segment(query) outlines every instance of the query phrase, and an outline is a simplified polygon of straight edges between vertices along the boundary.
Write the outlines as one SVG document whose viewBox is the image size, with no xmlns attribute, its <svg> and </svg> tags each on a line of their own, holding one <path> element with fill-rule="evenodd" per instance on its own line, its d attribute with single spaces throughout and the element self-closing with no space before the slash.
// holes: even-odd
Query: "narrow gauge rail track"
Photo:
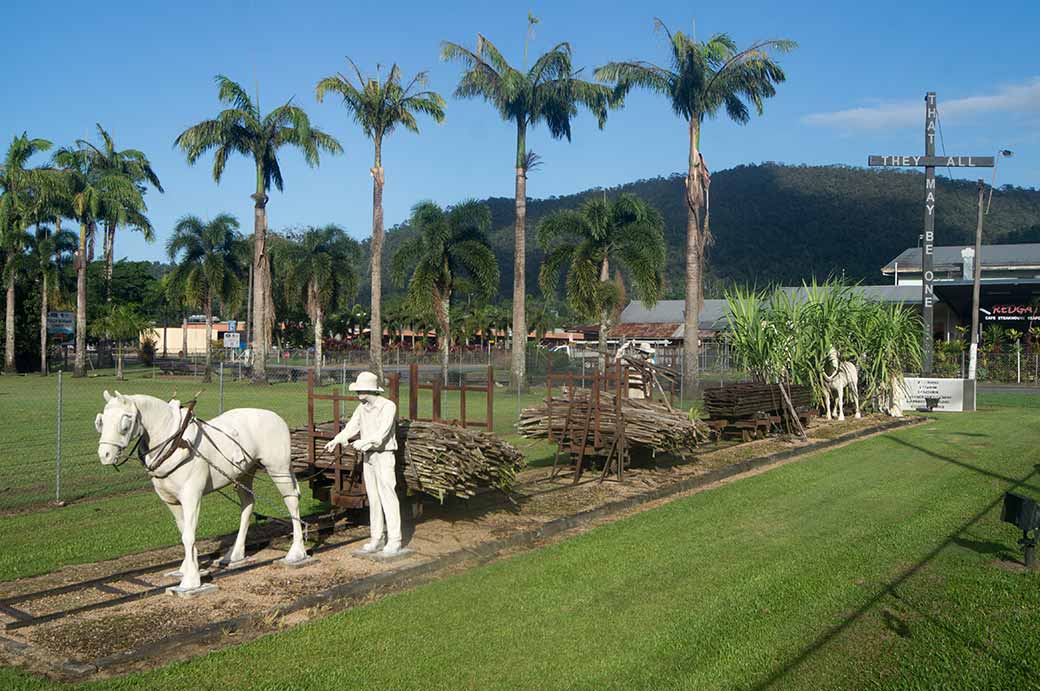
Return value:
<svg viewBox="0 0 1040 691">
<path fill-rule="evenodd" d="M 167 577 L 163 572 L 180 565 L 182 560 L 178 559 L 135 568 L 64 585 L 0 599 L 0 612 L 14 620 L 4 624 L 3 628 L 8 631 L 36 625 L 73 615 L 112 607 L 164 593 L 173 583 L 156 583 Z M 252 559 L 241 565 L 229 568 L 217 566 L 217 560 L 223 555 L 220 549 L 200 556 L 200 567 L 210 569 L 208 576 L 211 581 L 272 564 L 279 560 L 281 556 L 264 559 Z M 35 615 L 17 606 L 31 603 L 35 606 L 54 598 L 75 593 L 85 593 L 95 591 L 111 596 L 85 604 Z M 313 548 L 312 553 L 321 552 L 355 542 L 361 538 L 355 538 L 333 543 L 323 543 Z M 247 544 L 248 549 L 265 548 L 281 534 Z M 131 591 L 116 584 L 130 584 L 143 590 Z"/>
<path fill-rule="evenodd" d="M 0 613 L 14 620 L 3 624 L 3 630 L 9 631 L 37 625 L 74 615 L 113 607 L 138 600 L 163 594 L 175 582 L 159 583 L 167 570 L 177 568 L 181 563 L 180 558 L 133 568 L 98 577 L 0 599 Z M 200 567 L 210 569 L 208 578 L 212 581 L 273 564 L 283 557 L 279 556 L 263 559 L 252 559 L 241 565 L 230 568 L 216 566 L 223 552 L 220 548 L 199 556 Z M 25 605 L 30 604 L 35 608 L 48 600 L 76 593 L 88 593 L 93 591 L 109 596 L 88 603 L 38 614 L 25 611 Z M 488 491 L 468 500 L 464 506 L 466 510 L 480 511 L 513 505 L 513 498 L 496 491 Z M 310 550 L 313 555 L 358 542 L 365 538 L 353 537 L 338 541 L 323 540 Z M 252 551 L 270 546 L 273 541 L 286 536 L 281 531 L 247 543 L 247 549 Z M 524 493 L 526 498 L 574 488 L 568 484 Z M 531 488 L 542 484 L 546 478 L 540 477 L 521 483 L 517 487 Z M 335 535 L 335 518 L 332 524 L 319 529 L 319 534 L 327 530 Z M 143 589 L 131 592 L 118 584 L 129 584 Z M 580 486 L 594 480 L 590 479 L 581 481 Z"/>
</svg>

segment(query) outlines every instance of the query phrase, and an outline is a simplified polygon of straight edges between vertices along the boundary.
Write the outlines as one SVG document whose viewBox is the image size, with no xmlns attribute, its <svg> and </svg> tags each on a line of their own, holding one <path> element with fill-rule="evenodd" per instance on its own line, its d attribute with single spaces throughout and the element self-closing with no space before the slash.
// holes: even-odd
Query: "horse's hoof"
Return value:
<svg viewBox="0 0 1040 691">
<path fill-rule="evenodd" d="M 289 552 L 284 559 L 285 563 L 290 564 L 294 564 L 305 561 L 310 558 L 306 551 L 301 550 L 300 552 Z"/>
<path fill-rule="evenodd" d="M 300 568 L 315 562 L 318 560 L 313 557 L 305 555 L 303 558 L 291 560 L 287 557 L 278 562 L 284 567 L 294 569 Z"/>
<path fill-rule="evenodd" d="M 218 590 L 218 586 L 211 583 L 207 583 L 194 587 L 186 588 L 182 586 L 171 586 L 166 589 L 166 593 L 182 598 L 192 598 L 214 592 Z"/>
<path fill-rule="evenodd" d="M 219 567 L 226 570 L 235 570 L 253 562 L 253 558 L 244 556 L 244 557 L 237 559 L 230 559 L 226 558 L 222 559 L 217 563 Z"/>
</svg>

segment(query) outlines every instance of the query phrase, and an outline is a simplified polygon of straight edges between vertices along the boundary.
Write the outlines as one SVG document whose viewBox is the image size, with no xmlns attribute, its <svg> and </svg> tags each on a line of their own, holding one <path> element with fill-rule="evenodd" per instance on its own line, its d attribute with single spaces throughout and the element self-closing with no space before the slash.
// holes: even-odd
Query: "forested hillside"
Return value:
<svg viewBox="0 0 1040 691">
<path fill-rule="evenodd" d="M 714 173 L 711 188 L 711 226 L 715 241 L 708 256 L 708 293 L 717 293 L 723 284 L 736 282 L 789 284 L 844 271 L 847 279 L 874 283 L 882 281 L 879 268 L 907 247 L 916 245 L 922 226 L 924 182 L 922 173 L 834 166 L 794 166 L 765 164 L 743 166 Z M 529 222 L 528 293 L 537 294 L 537 273 L 542 257 L 533 232 L 540 218 L 557 209 L 574 207 L 590 195 L 633 192 L 657 207 L 666 220 L 666 237 L 669 245 L 666 294 L 670 297 L 682 297 L 682 290 L 686 212 L 681 174 L 665 178 L 641 180 L 605 190 L 596 189 L 573 195 L 530 200 L 527 205 Z M 986 242 L 1040 242 L 1040 190 L 1008 187 L 997 191 L 986 224 Z M 938 245 L 970 243 L 974 235 L 976 187 L 973 181 L 955 181 L 939 176 L 936 227 Z M 492 198 L 485 200 L 492 210 L 494 232 L 492 238 L 501 269 L 501 299 L 509 299 L 513 277 L 513 198 Z M 387 257 L 411 231 L 405 223 L 390 230 L 387 237 Z"/>
</svg>

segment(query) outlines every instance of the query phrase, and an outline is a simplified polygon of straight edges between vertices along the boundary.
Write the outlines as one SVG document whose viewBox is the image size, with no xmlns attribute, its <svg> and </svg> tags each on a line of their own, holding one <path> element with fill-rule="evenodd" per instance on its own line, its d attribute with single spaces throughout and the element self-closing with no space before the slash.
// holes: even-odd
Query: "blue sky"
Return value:
<svg viewBox="0 0 1040 691">
<path fill-rule="evenodd" d="M 411 205 L 424 198 L 447 205 L 469 197 L 512 196 L 515 132 L 484 103 L 451 98 L 460 67 L 438 61 L 439 42 L 447 39 L 474 47 L 478 30 L 497 44 L 514 64 L 520 64 L 528 9 L 541 19 L 530 52 L 535 55 L 561 40 L 571 42 L 576 65 L 591 69 L 611 59 L 666 60 L 664 39 L 652 29 L 654 15 L 672 29 L 695 30 L 700 38 L 724 30 L 743 46 L 759 38 L 782 37 L 798 40 L 799 49 L 781 58 L 788 77 L 761 117 L 742 127 L 721 119 L 706 123 L 701 147 L 712 170 L 756 162 L 865 165 L 867 154 L 923 153 L 923 94 L 937 91 L 946 150 L 951 154 L 991 155 L 998 148 L 1013 148 L 1016 157 L 1001 162 L 998 182 L 1040 188 L 1040 62 L 1034 58 L 1040 3 L 1014 0 L 987 6 L 964 2 L 747 3 L 625 2 L 270 2 L 150 2 L 44 3 L 19 1 L 5 8 L 0 34 L 0 139 L 4 145 L 23 130 L 61 145 L 93 136 L 96 121 L 111 132 L 120 148 L 140 148 L 150 156 L 167 192 L 146 198 L 159 240 L 151 245 L 125 231 L 117 241 L 117 257 L 161 259 L 164 242 L 177 218 L 189 212 L 206 218 L 224 211 L 237 215 L 246 234 L 252 230 L 253 165 L 242 159 L 230 163 L 219 186 L 211 180 L 211 157 L 191 167 L 171 144 L 180 131 L 219 110 L 213 76 L 219 72 L 258 89 L 264 111 L 292 97 L 311 114 L 312 122 L 339 138 L 346 152 L 309 169 L 296 151 L 282 153 L 285 192 L 272 191 L 268 219 L 272 228 L 335 222 L 359 239 L 369 235 L 371 214 L 371 146 L 333 98 L 317 105 L 313 86 L 322 77 L 345 68 L 347 54 L 368 72 L 397 61 L 407 76 L 427 69 L 431 87 L 449 98 L 445 123 L 421 122 L 421 136 L 398 131 L 384 144 L 386 226 L 405 220 Z M 577 117 L 571 143 L 552 141 L 543 128 L 529 134 L 528 143 L 545 161 L 528 179 L 530 197 L 558 195 L 681 171 L 685 163 L 686 130 L 661 97 L 634 92 L 601 132 L 587 115 Z"/>
</svg>

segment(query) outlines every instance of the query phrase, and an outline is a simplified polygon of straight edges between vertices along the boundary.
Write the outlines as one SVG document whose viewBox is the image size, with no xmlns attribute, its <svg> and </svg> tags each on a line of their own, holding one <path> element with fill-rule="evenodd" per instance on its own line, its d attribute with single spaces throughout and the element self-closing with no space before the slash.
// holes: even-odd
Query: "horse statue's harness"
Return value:
<svg viewBox="0 0 1040 691">
<path fill-rule="evenodd" d="M 193 399 L 185 405 L 186 413 L 176 432 L 152 449 L 139 446 L 146 435 L 143 431 L 139 434 L 133 446 L 125 456 L 112 465 L 117 468 L 125 463 L 136 453 L 147 473 L 154 479 L 163 479 L 168 477 L 182 466 L 196 458 L 201 458 L 208 466 L 221 474 L 232 484 L 252 496 L 256 503 L 257 498 L 253 490 L 229 475 L 198 451 L 197 445 L 194 445 L 183 436 L 192 422 L 196 423 L 200 435 L 205 438 L 224 459 L 233 466 L 238 465 L 224 453 L 206 431 L 207 427 L 218 430 L 239 448 L 251 464 L 255 459 L 232 435 L 197 416 L 193 411 L 198 399 Z M 176 465 L 160 474 L 157 470 L 180 449 L 189 451 Z M 146 457 L 156 449 L 161 450 L 160 456 L 150 463 Z M 140 424 L 140 412 L 138 411 L 134 419 L 130 437 Z M 302 521 L 305 536 L 311 528 L 310 522 Z M 265 516 L 274 521 L 285 525 L 286 521 L 275 516 Z M 257 513 L 258 518 L 264 515 Z"/>
</svg>

